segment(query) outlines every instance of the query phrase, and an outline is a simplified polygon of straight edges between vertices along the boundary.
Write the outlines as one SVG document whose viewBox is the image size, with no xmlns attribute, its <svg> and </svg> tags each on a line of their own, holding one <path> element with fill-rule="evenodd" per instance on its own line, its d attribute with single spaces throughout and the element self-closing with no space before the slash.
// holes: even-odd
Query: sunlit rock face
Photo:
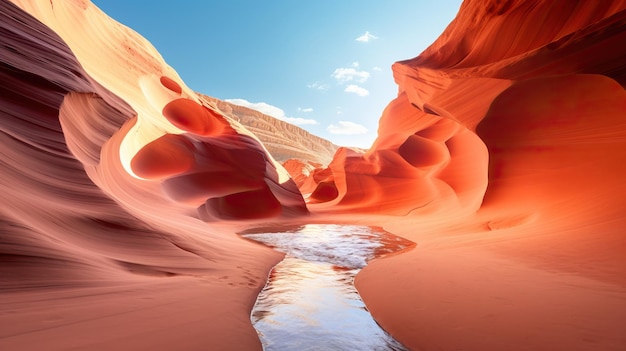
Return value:
<svg viewBox="0 0 626 351">
<path fill-rule="evenodd" d="M 577 222 L 601 222 L 608 218 L 622 215 L 624 187 L 617 174 L 621 173 L 626 155 L 624 149 L 626 130 L 624 115 L 626 104 L 624 89 L 626 49 L 622 44 L 626 38 L 626 4 L 622 1 L 576 3 L 565 1 L 492 2 L 487 6 L 477 1 L 466 1 L 457 17 L 435 43 L 417 58 L 394 65 L 397 80 L 406 92 L 411 103 L 425 111 L 430 110 L 454 120 L 478 136 L 489 152 L 488 187 L 482 207 L 526 214 L 545 211 L 560 217 L 569 217 L 578 212 Z"/>
<path fill-rule="evenodd" d="M 219 111 L 202 105 L 192 99 L 181 97 L 168 102 L 162 109 L 163 116 L 185 134 L 166 134 L 147 144 L 131 159 L 131 168 L 134 174 L 142 178 L 159 181 L 165 193 L 173 200 L 199 207 L 199 217 L 207 221 L 225 219 L 259 219 L 272 217 L 305 215 L 307 211 L 301 195 L 295 183 L 285 175 L 281 181 L 275 162 L 254 136 L 239 133 Z M 164 87 L 178 94 L 183 91 L 177 83 L 166 77 L 160 79 Z"/>
<path fill-rule="evenodd" d="M 249 307 L 276 257 L 242 241 L 229 232 L 218 231 L 204 221 L 290 217 L 308 213 L 301 195 L 287 173 L 265 150 L 256 137 L 191 92 L 145 39 L 105 15 L 86 1 L 1 1 L 0 6 L 0 282 L 2 292 L 0 348 L 13 350 L 40 349 L 158 349 L 165 344 L 182 349 L 260 349 L 259 338 L 249 322 Z M 132 323 L 137 306 L 156 312 L 163 306 L 161 298 L 169 299 L 181 313 L 163 312 L 164 319 L 139 317 Z M 128 325 L 138 325 L 152 337 L 129 340 L 124 337 L 135 333 Z M 235 279 L 208 287 L 204 281 L 216 281 L 225 271 Z M 161 331 L 184 324 L 184 330 L 175 337 Z M 189 306 L 195 295 L 216 297 Z M 221 322 L 213 322 L 209 317 L 221 309 Z M 182 177 L 191 177 L 185 188 L 175 183 Z M 142 299 L 147 288 L 160 297 Z M 199 172 L 206 176 L 200 183 L 194 183 Z M 78 308 L 77 298 L 90 300 Z M 190 293 L 185 303 L 180 297 Z M 205 167 L 209 160 L 214 168 Z"/>
<path fill-rule="evenodd" d="M 209 260 L 182 248 L 197 252 L 214 252 L 215 245 L 206 238 L 206 224 L 194 219 L 187 208 L 167 199 L 155 184 L 133 177 L 124 170 L 119 151 L 123 137 L 136 122 L 136 112 L 123 100 L 94 80 L 84 69 L 66 43 L 48 27 L 11 3 L 0 1 L 0 61 L 0 137 L 2 141 L 0 189 L 0 271 L 2 286 L 18 292 L 25 288 L 91 286 L 107 281 L 132 281 L 137 274 L 144 276 L 171 276 L 191 270 L 198 272 L 208 270 Z M 224 239 L 223 244 L 229 246 L 228 240 Z"/>
<path fill-rule="evenodd" d="M 148 42 L 137 34 L 113 21 L 91 4 L 77 1 L 44 4 L 30 1 L 16 1 L 19 6 L 34 14 L 66 43 L 89 76 L 121 99 L 133 110 L 132 123 L 120 138 L 120 145 L 110 153 L 118 153 L 122 168 L 118 170 L 143 179 L 146 186 L 160 185 L 166 201 L 173 200 L 185 206 L 198 209 L 198 216 L 204 220 L 235 219 L 254 219 L 272 217 L 289 217 L 307 214 L 307 209 L 296 186 L 282 166 L 271 157 L 256 137 L 231 118 L 226 117 L 215 105 L 188 89 Z M 78 126 L 68 141 L 78 153 L 87 152 L 91 160 L 99 157 L 100 147 L 106 140 L 106 136 L 99 138 L 100 145 L 92 145 L 95 139 L 89 134 L 102 122 L 92 121 L 92 126 Z M 65 110 L 67 120 L 81 120 L 83 112 L 71 100 Z M 29 48 L 16 47 L 15 51 L 24 52 Z M 112 194 L 124 201 L 124 194 Z M 82 92 L 88 89 L 71 89 Z M 78 24 L 81 28 L 80 32 L 75 29 Z M 91 177 L 101 177 L 101 172 Z"/>
<path fill-rule="evenodd" d="M 337 153 L 329 168 L 330 174 L 320 183 L 316 199 L 333 203 L 338 211 L 344 210 L 401 214 L 457 210 L 461 213 L 471 213 L 483 206 L 543 206 L 562 197 L 574 194 L 581 199 L 588 194 L 614 202 L 622 201 L 613 194 L 625 188 L 615 175 L 621 173 L 626 130 L 623 119 L 626 48 L 624 1 L 588 2 L 548 1 L 464 1 L 457 17 L 437 40 L 419 56 L 393 65 L 394 77 L 399 86 L 399 96 L 387 106 L 380 120 L 378 138 L 371 149 L 362 155 L 344 150 Z"/>
<path fill-rule="evenodd" d="M 16 278 L 11 284 L 21 287 L 55 281 L 57 285 L 84 283 L 104 279 L 126 279 L 122 273 L 139 272 L 155 276 L 173 274 L 187 267 L 203 270 L 208 261 L 179 247 L 185 247 L 195 252 L 211 250 L 212 244 L 205 242 L 207 226 L 196 219 L 253 219 L 307 214 L 302 197 L 284 169 L 272 159 L 254 136 L 239 132 L 218 112 L 190 99 L 176 79 L 144 72 L 137 73 L 127 65 L 99 65 L 97 61 L 82 63 L 67 43 L 49 27 L 9 2 L 1 1 L 1 86 L 0 123 L 2 150 L 0 222 L 3 228 L 1 247 L 3 276 Z M 81 1 L 56 4 L 19 3 L 55 26 L 66 25 L 71 19 L 78 23 L 86 16 L 102 26 L 85 30 L 112 32 L 100 40 L 137 35 L 120 28 L 91 5 L 83 9 Z M 166 102 L 157 117 L 168 121 L 172 127 L 139 149 L 132 158 L 133 175 L 124 166 L 122 148 L 125 139 L 147 135 L 130 132 L 140 123 L 135 107 L 146 112 L 161 98 Z M 76 46 L 106 47 L 116 45 L 115 39 L 98 46 L 96 36 L 84 39 L 78 30 L 66 36 Z M 109 78 L 106 87 L 87 73 L 85 67 Z M 159 58 L 131 56 L 138 60 L 159 62 Z M 144 54 L 151 52 L 150 47 L 137 47 Z M 161 60 L 162 70 L 169 70 Z M 117 90 L 124 99 L 110 90 Z"/>
</svg>

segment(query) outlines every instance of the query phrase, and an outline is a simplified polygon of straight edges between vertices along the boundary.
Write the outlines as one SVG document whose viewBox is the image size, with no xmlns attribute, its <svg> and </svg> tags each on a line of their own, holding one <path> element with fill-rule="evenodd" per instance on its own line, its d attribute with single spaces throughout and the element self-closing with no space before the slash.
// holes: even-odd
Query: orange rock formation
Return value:
<svg viewBox="0 0 626 351">
<path fill-rule="evenodd" d="M 626 3 L 622 1 L 592 2 L 544 1 L 464 1 L 458 15 L 438 40 L 418 57 L 394 64 L 393 70 L 401 92 L 381 117 L 378 142 L 365 155 L 337 157 L 331 165 L 335 179 L 340 178 L 339 198 L 378 196 L 375 207 L 357 202 L 360 211 L 370 212 L 393 209 L 399 201 L 412 196 L 416 205 L 422 205 L 414 223 L 391 224 L 387 227 L 418 242 L 418 250 L 368 266 L 356 281 L 366 301 L 372 299 L 381 324 L 405 337 L 409 346 L 418 349 L 619 350 L 626 342 L 618 326 L 624 322 L 626 307 L 622 299 L 625 290 L 626 252 L 623 169 L 626 158 L 626 96 L 624 92 L 626 49 Z M 395 180 L 382 183 L 384 165 L 405 169 L 400 182 L 415 183 L 391 192 Z M 367 170 L 373 170 L 379 183 L 365 191 L 357 185 Z M 334 163 L 353 164 L 356 160 L 360 166 L 355 174 L 332 168 Z M 422 281 L 412 286 L 405 281 Z"/>
</svg>

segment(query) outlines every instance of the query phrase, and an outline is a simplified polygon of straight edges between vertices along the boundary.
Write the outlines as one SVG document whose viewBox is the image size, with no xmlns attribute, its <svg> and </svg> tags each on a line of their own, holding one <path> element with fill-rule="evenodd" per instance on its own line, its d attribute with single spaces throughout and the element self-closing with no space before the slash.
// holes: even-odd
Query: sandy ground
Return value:
<svg viewBox="0 0 626 351">
<path fill-rule="evenodd" d="M 484 234 L 479 240 L 465 238 L 469 233 L 432 242 L 419 240 L 420 235 L 409 225 L 402 227 L 394 223 L 392 231 L 417 241 L 418 246 L 409 252 L 373 262 L 358 275 L 356 284 L 369 309 L 382 326 L 413 350 L 622 350 L 626 344 L 626 339 L 622 327 L 626 319 L 626 286 L 623 276 L 624 259 L 607 258 L 600 255 L 590 265 L 578 264 L 570 256 L 589 256 L 589 246 L 555 245 L 545 252 L 545 246 L 555 244 L 549 239 L 536 237 L 518 246 L 515 242 Z"/>
<path fill-rule="evenodd" d="M 308 222 L 329 223 L 381 224 L 396 234 L 415 241 L 418 245 L 410 251 L 373 261 L 357 277 L 357 287 L 372 314 L 384 328 L 412 350 L 556 350 L 621 350 L 626 343 L 622 328 L 626 314 L 626 285 L 620 270 L 601 258 L 591 270 L 564 262 L 563 255 L 585 253 L 585 246 L 551 250 L 548 256 L 537 255 L 526 243 L 515 250 L 508 239 L 467 233 L 458 228 L 449 229 L 449 235 L 429 235 L 420 225 L 387 217 L 338 217 L 313 215 Z M 0 342 L 4 350 L 42 349 L 51 350 L 145 350 L 163 349 L 198 350 L 204 349 L 249 350 L 262 348 L 248 318 L 257 294 L 264 284 L 268 270 L 281 258 L 280 254 L 261 256 L 257 251 L 266 252 L 265 248 L 242 241 L 241 249 L 259 257 L 254 266 L 221 267 L 213 273 L 194 276 L 146 277 L 125 282 L 101 282 L 95 286 L 60 289 L 53 287 L 17 293 L 3 291 L 0 321 L 3 326 Z M 271 223 L 223 225 L 221 230 L 237 231 L 249 227 L 276 225 Z M 547 239 L 534 237 L 531 241 L 533 245 L 546 245 Z"/>
</svg>

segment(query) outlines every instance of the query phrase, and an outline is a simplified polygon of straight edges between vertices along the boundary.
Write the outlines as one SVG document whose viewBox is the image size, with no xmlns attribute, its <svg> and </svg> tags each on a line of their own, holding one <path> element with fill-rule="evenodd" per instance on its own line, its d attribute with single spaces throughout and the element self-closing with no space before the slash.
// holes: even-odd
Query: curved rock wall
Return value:
<svg viewBox="0 0 626 351">
<path fill-rule="evenodd" d="M 420 209 L 426 212 L 459 210 L 459 214 L 477 212 L 485 197 L 485 206 L 502 201 L 502 207 L 533 197 L 536 204 L 554 201 L 576 190 L 573 184 L 598 184 L 607 194 L 607 201 L 614 201 L 610 189 L 622 191 L 622 184 L 613 177 L 622 162 L 624 125 L 620 116 L 625 111 L 622 99 L 626 58 L 625 3 L 621 1 L 591 2 L 537 1 L 465 1 L 458 15 L 437 41 L 416 58 L 393 64 L 394 76 L 400 88 L 398 97 L 390 103 L 380 119 L 379 136 L 372 148 L 364 154 L 339 152 L 329 167 L 332 173 L 321 186 L 320 193 L 330 185 L 337 188 L 332 203 L 352 211 L 404 214 Z M 578 155 L 575 160 L 562 154 Z M 603 165 L 589 166 L 603 160 Z"/>
</svg>

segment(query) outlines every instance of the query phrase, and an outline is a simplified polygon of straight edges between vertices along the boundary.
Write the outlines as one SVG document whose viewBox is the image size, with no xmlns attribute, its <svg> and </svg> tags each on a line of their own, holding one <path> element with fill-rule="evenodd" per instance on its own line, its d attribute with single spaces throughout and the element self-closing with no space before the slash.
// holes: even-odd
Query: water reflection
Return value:
<svg viewBox="0 0 626 351">
<path fill-rule="evenodd" d="M 413 243 L 380 230 L 368 227 L 340 225 L 306 225 L 293 230 L 247 234 L 242 236 L 265 244 L 286 253 L 286 258 L 272 270 L 268 284 L 260 294 L 252 314 L 252 321 L 266 350 L 406 350 L 403 346 L 381 329 L 368 312 L 353 284 L 354 277 L 367 261 L 376 257 L 410 247 Z"/>
</svg>

